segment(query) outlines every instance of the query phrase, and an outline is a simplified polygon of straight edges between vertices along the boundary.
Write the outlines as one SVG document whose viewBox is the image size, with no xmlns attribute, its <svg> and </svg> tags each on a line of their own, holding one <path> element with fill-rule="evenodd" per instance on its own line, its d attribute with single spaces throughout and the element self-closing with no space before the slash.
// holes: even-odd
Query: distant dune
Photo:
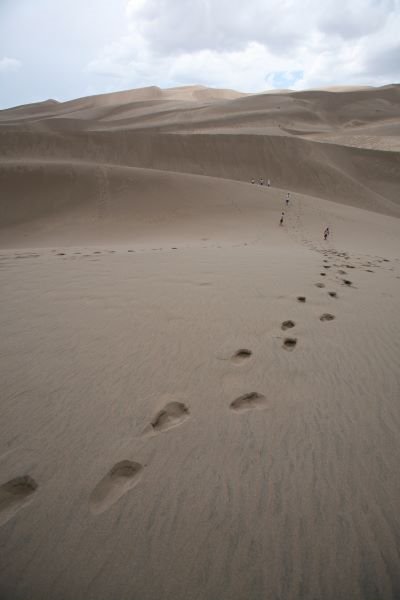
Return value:
<svg viewBox="0 0 400 600">
<path fill-rule="evenodd" d="M 93 181 L 115 179 L 116 168 L 136 168 L 161 170 L 248 182 L 262 175 L 272 180 L 274 187 L 295 189 L 299 192 L 390 215 L 400 216 L 398 189 L 400 124 L 399 119 L 400 85 L 381 88 L 347 88 L 344 93 L 321 91 L 247 95 L 227 90 L 215 90 L 197 85 L 167 90 L 152 87 L 85 98 L 62 103 L 50 101 L 0 112 L 0 183 L 7 194 L 3 201 L 5 218 L 0 225 L 8 228 L 8 218 L 14 211 L 28 219 L 35 216 L 35 208 L 24 209 L 27 198 L 20 190 L 41 196 L 34 204 L 43 220 L 50 180 L 45 177 L 48 167 L 52 192 L 75 199 L 64 204 L 63 212 L 80 205 L 87 190 L 80 175 L 85 164 L 92 169 Z M 103 202 L 111 203 L 116 194 L 108 195 L 109 185 L 102 190 Z M 130 192 L 135 195 L 137 190 L 134 184 Z"/>
</svg>

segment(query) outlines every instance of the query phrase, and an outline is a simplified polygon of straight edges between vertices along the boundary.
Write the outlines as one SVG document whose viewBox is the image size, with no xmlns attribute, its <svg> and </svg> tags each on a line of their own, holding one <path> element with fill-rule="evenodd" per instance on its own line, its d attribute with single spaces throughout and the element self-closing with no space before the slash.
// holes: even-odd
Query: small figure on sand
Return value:
<svg viewBox="0 0 400 600">
<path fill-rule="evenodd" d="M 326 241 L 328 239 L 330 232 L 329 227 L 325 227 L 327 228 L 324 231 L 324 240 Z"/>
<path fill-rule="evenodd" d="M 267 187 L 270 187 L 271 185 L 270 179 L 268 179 L 267 182 Z"/>
<path fill-rule="evenodd" d="M 283 224 L 284 218 L 284 212 L 282 212 L 280 220 L 280 226 L 284 225 Z"/>
<path fill-rule="evenodd" d="M 290 205 L 289 204 L 290 198 L 290 192 L 287 192 L 286 199 L 286 206 Z"/>
<path fill-rule="evenodd" d="M 259 184 L 262 185 L 264 185 L 264 179 L 261 177 L 259 180 Z"/>
</svg>

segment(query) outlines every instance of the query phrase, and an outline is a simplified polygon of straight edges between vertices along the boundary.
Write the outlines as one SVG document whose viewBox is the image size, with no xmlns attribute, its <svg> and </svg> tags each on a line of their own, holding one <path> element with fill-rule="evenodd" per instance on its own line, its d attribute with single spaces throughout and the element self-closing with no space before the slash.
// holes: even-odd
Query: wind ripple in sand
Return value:
<svg viewBox="0 0 400 600">
<path fill-rule="evenodd" d="M 115 465 L 97 485 L 92 492 L 90 499 L 90 509 L 93 514 L 100 514 L 109 508 L 138 483 L 142 474 L 143 467 L 140 463 L 124 460 Z"/>
<path fill-rule="evenodd" d="M 12 518 L 18 511 L 29 503 L 32 499 L 33 493 L 37 490 L 38 485 L 34 479 L 27 475 L 12 479 L 0 486 L 0 526 L 4 524 Z"/>
</svg>

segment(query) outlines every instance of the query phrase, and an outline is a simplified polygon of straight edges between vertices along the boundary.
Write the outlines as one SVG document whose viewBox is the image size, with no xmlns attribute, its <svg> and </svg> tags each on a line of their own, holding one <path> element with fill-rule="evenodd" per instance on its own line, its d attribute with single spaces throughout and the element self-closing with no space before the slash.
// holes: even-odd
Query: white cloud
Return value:
<svg viewBox="0 0 400 600">
<path fill-rule="evenodd" d="M 400 80 L 399 48 L 400 14 L 400 0 L 354 0 L 344 5 L 332 0 L 224 0 L 78 0 L 55 2 L 51 0 L 21 0 L 15 2 L 0 0 L 0 58 L 0 73 L 13 73 L 13 86 L 0 86 L 0 108 L 48 98 L 63 100 L 84 95 L 150 85 L 169 87 L 194 83 L 219 87 L 230 87 L 250 92 L 283 87 L 297 89 L 337 84 L 366 84 L 379 85 Z M 33 30 L 41 31 L 39 37 L 30 35 Z"/>
<path fill-rule="evenodd" d="M 322 3 L 317 0 L 281 0 L 280 4 L 267 0 L 249 0 L 245 3 L 240 0 L 127 0 L 126 5 L 129 33 L 107 46 L 88 66 L 90 72 L 118 77 L 122 88 L 154 84 L 163 87 L 195 83 L 219 87 L 231 87 L 245 91 L 261 91 L 271 87 L 291 87 L 295 89 L 336 84 L 380 84 L 399 79 L 398 46 L 398 32 L 400 28 L 400 0 L 354 0 L 345 9 L 332 0 Z"/>
<path fill-rule="evenodd" d="M 19 70 L 23 64 L 18 60 L 14 58 L 4 57 L 0 59 L 0 73 L 11 72 L 15 72 Z"/>
</svg>

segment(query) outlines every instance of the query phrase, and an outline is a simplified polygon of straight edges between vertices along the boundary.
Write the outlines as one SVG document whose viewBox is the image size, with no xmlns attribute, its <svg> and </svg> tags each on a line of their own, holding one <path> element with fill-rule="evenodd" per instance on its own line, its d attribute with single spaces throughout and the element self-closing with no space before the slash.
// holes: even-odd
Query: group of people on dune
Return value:
<svg viewBox="0 0 400 600">
<path fill-rule="evenodd" d="M 323 237 L 326 242 L 329 239 L 330 231 L 329 227 L 326 227 L 323 233 Z M 290 202 L 290 192 L 287 192 L 285 200 L 286 207 L 288 207 Z M 280 226 L 283 226 L 284 222 L 285 213 L 282 211 L 280 219 Z M 259 180 L 259 185 L 264 185 L 264 178 L 260 177 Z M 271 185 L 270 179 L 268 179 L 267 182 L 267 187 L 270 187 Z M 251 181 L 252 184 L 255 184 L 255 180 L 254 177 Z"/>
</svg>

